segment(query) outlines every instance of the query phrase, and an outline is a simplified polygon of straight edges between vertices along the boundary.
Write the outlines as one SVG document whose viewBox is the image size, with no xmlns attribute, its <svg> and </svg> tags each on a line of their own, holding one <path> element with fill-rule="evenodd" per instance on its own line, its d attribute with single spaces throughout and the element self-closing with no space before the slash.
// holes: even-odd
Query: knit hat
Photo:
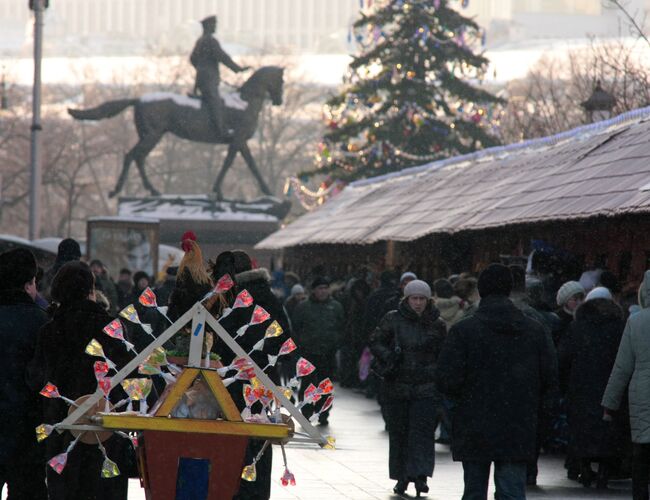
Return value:
<svg viewBox="0 0 650 500">
<path fill-rule="evenodd" d="M 23 248 L 16 248 L 0 254 L 0 289 L 6 290 L 11 289 L 21 289 L 36 276 L 37 270 L 37 264 L 34 256 L 31 251 Z"/>
<path fill-rule="evenodd" d="M 612 300 L 611 292 L 607 288 L 603 287 L 596 287 L 589 292 L 585 298 L 585 302 L 590 300 L 597 299 L 605 299 Z"/>
<path fill-rule="evenodd" d="M 331 284 L 330 283 L 329 279 L 323 276 L 318 276 L 312 281 L 311 288 L 312 290 L 320 286 L 328 286 Z"/>
<path fill-rule="evenodd" d="M 479 294 L 482 298 L 493 295 L 509 296 L 512 290 L 513 282 L 511 271 L 507 266 L 497 263 L 493 263 L 483 270 L 479 276 L 477 285 Z"/>
<path fill-rule="evenodd" d="M 79 243 L 75 240 L 71 238 L 66 238 L 61 241 L 58 246 L 56 261 L 62 263 L 81 259 L 81 251 Z"/>
<path fill-rule="evenodd" d="M 290 295 L 293 296 L 300 294 L 304 294 L 305 292 L 304 287 L 300 284 L 295 284 L 291 289 Z"/>
<path fill-rule="evenodd" d="M 414 272 L 405 272 L 401 275 L 399 283 L 403 283 L 406 279 L 414 280 L 418 279 Z"/>
<path fill-rule="evenodd" d="M 429 299 L 432 297 L 431 289 L 427 283 L 421 280 L 416 279 L 410 282 L 405 286 L 404 291 L 404 297 L 407 298 L 414 295 L 423 296 Z"/>
<path fill-rule="evenodd" d="M 556 297 L 556 301 L 559 306 L 564 306 L 568 301 L 572 297 L 578 294 L 585 295 L 585 290 L 579 282 L 575 281 L 568 281 L 561 286 L 557 293 Z"/>
</svg>

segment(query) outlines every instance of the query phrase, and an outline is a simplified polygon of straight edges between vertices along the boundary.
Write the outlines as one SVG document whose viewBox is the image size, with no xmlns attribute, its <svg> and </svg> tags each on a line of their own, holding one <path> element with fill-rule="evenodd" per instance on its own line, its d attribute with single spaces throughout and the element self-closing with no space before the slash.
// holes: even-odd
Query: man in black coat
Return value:
<svg viewBox="0 0 650 500">
<path fill-rule="evenodd" d="M 9 498 L 14 499 L 32 500 L 47 499 L 43 451 L 37 443 L 34 429 L 39 423 L 39 408 L 40 398 L 37 392 L 30 389 L 26 381 L 27 366 L 34 354 L 38 330 L 48 321 L 47 314 L 33 302 L 37 292 L 35 280 L 37 266 L 33 253 L 24 249 L 14 249 L 0 255 L 0 344 L 2 348 L 0 352 L 0 429 L 0 489 L 7 484 Z"/>
<path fill-rule="evenodd" d="M 270 319 L 258 325 L 250 325 L 245 334 L 237 339 L 238 344 L 247 352 L 251 351 L 256 342 L 262 338 L 271 321 L 277 320 L 283 330 L 283 334 L 266 340 L 262 351 L 256 351 L 250 356 L 262 369 L 269 363 L 268 355 L 277 355 L 281 346 L 290 336 L 290 325 L 281 303 L 270 289 L 270 276 L 267 270 L 262 268 L 253 269 L 251 259 L 244 251 L 234 250 L 230 252 L 224 252 L 218 256 L 212 270 L 212 278 L 216 283 L 225 273 L 234 278 L 236 288 L 233 295 L 246 289 L 253 298 L 253 303 L 265 309 L 270 315 Z M 256 464 L 257 478 L 254 482 L 241 480 L 240 489 L 234 500 L 266 500 L 270 498 L 272 458 L 272 448 L 270 445 Z M 234 337 L 238 329 L 250 321 L 254 306 L 234 309 L 220 324 Z M 235 356 L 223 342 L 215 340 L 213 350 L 217 351 L 224 366 L 230 365 Z M 250 440 L 245 459 L 247 465 L 251 463 L 263 446 L 263 440 Z M 229 390 L 240 411 L 245 407 L 242 395 L 241 384 L 231 384 Z M 274 366 L 265 370 L 274 383 L 279 384 L 279 378 Z"/>
<path fill-rule="evenodd" d="M 542 327 L 519 311 L 508 298 L 512 288 L 512 277 L 508 268 L 500 264 L 492 264 L 479 276 L 478 287 L 481 298 L 477 313 L 453 326 L 439 355 L 436 379 L 439 390 L 454 400 L 452 451 L 454 460 L 463 462 L 465 487 L 464 500 L 486 499 L 491 462 L 495 462 L 495 481 L 497 498 L 525 499 L 526 462 L 535 458 L 539 406 L 548 394 L 552 394 L 557 384 L 557 370 Z"/>
</svg>

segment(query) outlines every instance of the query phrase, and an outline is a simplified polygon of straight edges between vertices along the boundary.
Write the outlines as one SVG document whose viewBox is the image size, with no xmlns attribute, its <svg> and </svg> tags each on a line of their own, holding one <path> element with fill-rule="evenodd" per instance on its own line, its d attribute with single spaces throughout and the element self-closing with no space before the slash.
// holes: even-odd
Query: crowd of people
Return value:
<svg viewBox="0 0 650 500">
<path fill-rule="evenodd" d="M 169 305 L 169 317 L 178 318 L 227 273 L 235 280 L 235 291 L 244 289 L 280 323 L 284 334 L 254 354 L 262 365 L 289 335 L 318 370 L 301 381 L 304 388 L 328 377 L 379 401 L 389 439 L 389 477 L 396 481 L 394 492 L 402 495 L 412 483 L 417 495 L 429 491 L 428 478 L 433 478 L 436 442 L 451 445 L 453 458 L 463 464 L 466 500 L 486 499 L 492 463 L 497 499 L 525 499 L 526 486 L 537 483 L 537 461 L 540 453 L 564 454 L 567 477 L 589 488 L 605 489 L 612 478 L 632 477 L 634 499 L 647 499 L 650 459 L 650 342 L 645 335 L 650 319 L 650 270 L 639 287 L 638 305 L 623 300 L 611 273 L 603 272 L 590 281 L 568 281 L 552 292 L 518 265 L 489 264 L 477 277 L 465 272 L 426 283 L 410 271 L 373 273 L 363 268 L 347 279 L 333 282 L 318 268 L 303 281 L 295 274 L 256 268 L 245 251 L 221 252 L 207 268 L 194 235 L 182 237 L 186 257 L 178 267 L 167 266 L 156 280 L 143 272 L 121 269 L 114 281 L 101 261 L 82 262 L 79 246 L 73 239 L 62 240 L 54 266 L 41 273 L 31 252 L 17 248 L 0 255 L 0 338 L 3 344 L 3 380 L 0 386 L 0 485 L 7 484 L 10 499 L 126 498 L 128 472 L 112 479 L 99 479 L 103 459 L 108 453 L 125 471 L 134 470 L 131 443 L 114 435 L 99 448 L 93 442 L 76 444 L 71 433 L 55 433 L 43 444 L 34 440 L 34 428 L 41 423 L 54 424 L 63 419 L 69 410 L 64 400 L 40 398 L 37 394 L 46 382 L 54 383 L 72 401 L 95 391 L 94 360 L 83 353 L 91 338 L 99 339 L 105 355 L 121 367 L 133 356 L 122 342 L 99 333 L 124 306 L 136 304 L 144 289 L 152 286 L 159 306 Z M 262 442 L 252 441 L 246 453 L 247 463 L 257 458 L 257 482 L 243 482 L 236 499 L 270 498 L 271 447 L 262 450 Z M 276 384 L 293 378 L 297 356 L 293 353 L 268 372 Z M 77 444 L 62 473 L 44 465 L 46 458 Z M 125 325 L 125 335 L 139 349 L 151 340 L 139 325 Z M 236 309 L 222 324 L 233 336 L 248 319 Z M 329 411 L 305 404 L 304 415 L 318 414 L 318 424 L 328 426 Z M 226 366 L 234 357 L 217 341 L 206 348 L 218 354 Z M 147 316 L 151 311 L 136 307 L 158 335 L 167 325 Z M 240 390 L 232 393 L 235 404 L 245 409 Z"/>
</svg>

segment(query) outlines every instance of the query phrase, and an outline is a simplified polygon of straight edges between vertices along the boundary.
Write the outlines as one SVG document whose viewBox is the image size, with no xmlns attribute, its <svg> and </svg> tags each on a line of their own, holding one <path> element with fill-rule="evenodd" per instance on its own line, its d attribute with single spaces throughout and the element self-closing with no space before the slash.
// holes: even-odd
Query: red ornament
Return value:
<svg viewBox="0 0 650 500">
<path fill-rule="evenodd" d="M 156 295 L 151 288 L 147 287 L 142 293 L 139 297 L 139 301 L 143 306 L 150 307 L 157 307 Z"/>
<path fill-rule="evenodd" d="M 216 293 L 222 293 L 227 291 L 231 289 L 235 284 L 232 278 L 229 274 L 225 274 L 218 280 L 215 286 L 213 291 Z"/>
<path fill-rule="evenodd" d="M 253 303 L 253 299 L 247 290 L 244 290 L 238 294 L 234 303 L 231 309 L 250 307 Z"/>
<path fill-rule="evenodd" d="M 301 357 L 298 361 L 296 365 L 296 373 L 298 377 L 303 377 L 310 374 L 315 370 L 315 366 L 310 362 L 306 359 Z"/>
<path fill-rule="evenodd" d="M 289 353 L 294 351 L 297 347 L 294 341 L 290 338 L 283 343 L 278 353 L 278 356 L 285 355 Z"/>
<path fill-rule="evenodd" d="M 334 388 L 330 378 L 325 379 L 319 383 L 318 387 L 321 393 L 324 394 L 330 394 L 332 393 Z"/>
<path fill-rule="evenodd" d="M 260 306 L 255 306 L 251 319 L 249 323 L 251 325 L 256 325 L 267 321 L 271 316 L 265 309 Z"/>
</svg>

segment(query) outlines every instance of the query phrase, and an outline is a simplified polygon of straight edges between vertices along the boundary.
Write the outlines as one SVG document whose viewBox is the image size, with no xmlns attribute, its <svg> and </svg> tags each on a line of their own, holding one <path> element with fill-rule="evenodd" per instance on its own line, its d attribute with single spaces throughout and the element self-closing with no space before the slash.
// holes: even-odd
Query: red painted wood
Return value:
<svg viewBox="0 0 650 500">
<path fill-rule="evenodd" d="M 248 441 L 247 437 L 152 431 L 144 431 L 145 477 L 145 492 L 148 500 L 174 500 L 176 495 L 177 470 L 180 457 L 209 459 L 211 463 L 208 499 L 213 500 L 230 500 L 238 492 L 245 452 Z"/>
</svg>

